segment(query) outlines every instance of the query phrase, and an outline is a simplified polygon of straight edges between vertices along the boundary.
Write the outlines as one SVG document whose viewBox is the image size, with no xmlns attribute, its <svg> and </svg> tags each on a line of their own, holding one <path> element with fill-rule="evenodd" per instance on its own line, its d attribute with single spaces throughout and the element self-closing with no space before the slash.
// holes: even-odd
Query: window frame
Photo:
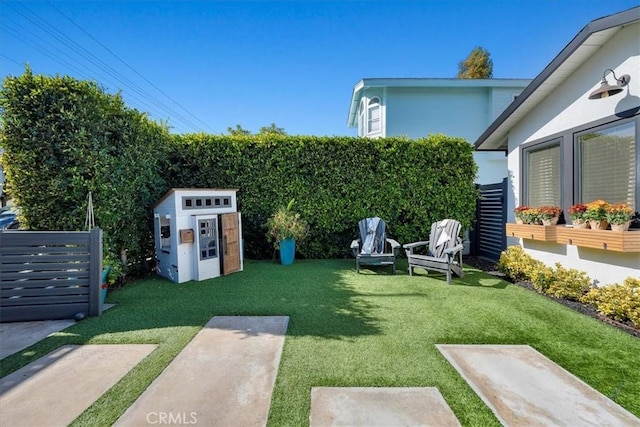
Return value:
<svg viewBox="0 0 640 427">
<path fill-rule="evenodd" d="M 382 133 L 382 104 L 380 96 L 374 96 L 367 101 L 366 108 L 366 135 L 373 135 Z M 371 128 L 372 119 L 371 116 L 371 111 L 376 107 L 378 111 L 378 120 L 377 118 L 378 129 L 374 131 Z"/>
<path fill-rule="evenodd" d="M 579 174 L 581 170 L 580 155 L 580 137 L 592 133 L 600 132 L 631 123 L 635 125 L 635 171 L 636 175 L 635 186 L 635 211 L 640 211 L 640 158 L 638 138 L 639 133 L 640 121 L 637 116 L 635 118 L 623 119 L 598 125 L 583 129 L 573 133 L 573 167 L 574 171 L 573 178 L 573 197 L 574 203 L 587 203 L 592 200 L 580 200 L 581 186 Z"/>
<path fill-rule="evenodd" d="M 365 136 L 366 134 L 365 130 L 366 114 L 366 107 L 365 100 L 361 99 L 359 108 L 358 117 L 358 135 L 361 136 Z"/>
<path fill-rule="evenodd" d="M 529 161 L 529 155 L 532 153 L 555 146 L 559 146 L 560 152 L 560 206 L 563 206 L 565 202 L 565 192 L 562 183 L 564 180 L 565 171 L 564 152 L 563 153 L 564 140 L 563 136 L 555 136 L 555 137 L 523 145 L 522 150 L 520 170 L 522 171 L 521 193 L 520 196 L 521 204 L 529 204 L 529 197 L 530 193 L 529 188 L 528 167 Z"/>
<path fill-rule="evenodd" d="M 528 198 L 528 183 L 526 177 L 526 152 L 532 148 L 541 148 L 546 143 L 550 143 L 561 138 L 561 207 L 565 213 L 565 219 L 570 223 L 570 217 L 566 212 L 573 204 L 578 203 L 578 190 L 577 176 L 578 172 L 576 161 L 576 143 L 578 136 L 591 132 L 602 130 L 635 121 L 635 129 L 636 145 L 635 149 L 636 157 L 636 177 L 635 190 L 636 210 L 640 212 L 640 144 L 639 140 L 640 132 L 640 109 L 636 108 L 625 111 L 552 134 L 536 140 L 524 143 L 519 146 L 520 154 L 520 173 L 519 196 L 520 204 Z"/>
</svg>

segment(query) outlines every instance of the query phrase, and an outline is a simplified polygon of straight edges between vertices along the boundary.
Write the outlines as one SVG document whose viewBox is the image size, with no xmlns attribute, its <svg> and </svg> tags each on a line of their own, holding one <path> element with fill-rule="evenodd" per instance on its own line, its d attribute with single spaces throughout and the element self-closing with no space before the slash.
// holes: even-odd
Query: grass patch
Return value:
<svg viewBox="0 0 640 427">
<path fill-rule="evenodd" d="M 245 261 L 245 272 L 206 281 L 175 284 L 160 278 L 150 278 L 136 282 L 110 294 L 106 301 L 118 304 L 98 318 L 88 319 L 3 360 L 1 366 L 3 376 L 65 344 L 106 343 L 156 343 L 159 347 L 77 419 L 74 425 L 110 425 L 124 412 L 212 316 L 219 315 L 289 315 L 290 320 L 270 412 L 269 425 L 308 425 L 310 391 L 313 386 L 434 386 L 438 388 L 462 424 L 468 426 L 500 425 L 491 412 L 437 350 L 434 344 L 528 344 L 636 415 L 640 417 L 640 340 L 534 293 L 473 269 L 468 269 L 464 279 L 455 279 L 449 287 L 441 274 L 408 277 L 405 262 L 400 264 L 399 275 L 389 275 L 390 268 L 363 269 L 356 275 L 354 260 L 297 260 L 294 265 L 286 267 L 266 261 Z"/>
</svg>

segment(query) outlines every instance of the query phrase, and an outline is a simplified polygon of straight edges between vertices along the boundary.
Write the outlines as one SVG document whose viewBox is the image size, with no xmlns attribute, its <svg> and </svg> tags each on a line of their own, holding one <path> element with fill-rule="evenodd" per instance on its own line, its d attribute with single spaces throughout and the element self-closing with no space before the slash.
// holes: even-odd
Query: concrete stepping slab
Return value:
<svg viewBox="0 0 640 427">
<path fill-rule="evenodd" d="M 274 387 L 289 317 L 251 317 L 221 316 L 212 318 L 115 424 L 121 426 L 134 426 L 154 424 L 171 425 L 190 424 L 224 426 L 266 426 L 272 393 Z"/>
<path fill-rule="evenodd" d="M 640 419 L 629 412 L 529 346 L 523 345 L 437 345 L 438 349 L 455 368 L 479 396 L 492 410 L 501 423 L 506 426 L 640 426 Z"/>
<path fill-rule="evenodd" d="M 28 347 L 56 332 L 58 332 L 74 324 L 75 320 L 51 320 L 47 321 L 36 321 L 22 322 L 4 323 L 0 324 L 0 359 L 4 358 Z"/>
<path fill-rule="evenodd" d="M 70 345 L 64 346 L 1 379 L 0 380 L 0 426 L 66 426 L 70 423 L 123 377 L 132 368 L 155 349 L 156 345 L 117 345 Z"/>
<path fill-rule="evenodd" d="M 368 387 L 364 388 L 314 387 L 311 393 L 311 404 L 310 427 L 341 426 L 392 426 L 396 427 L 405 426 L 435 426 L 440 427 L 461 426 L 457 419 L 438 390 L 433 387 Z"/>
</svg>

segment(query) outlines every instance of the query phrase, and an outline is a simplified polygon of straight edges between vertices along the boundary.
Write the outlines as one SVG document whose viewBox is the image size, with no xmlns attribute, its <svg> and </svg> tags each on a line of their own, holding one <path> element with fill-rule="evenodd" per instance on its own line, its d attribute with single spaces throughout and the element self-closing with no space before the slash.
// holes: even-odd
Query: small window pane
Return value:
<svg viewBox="0 0 640 427">
<path fill-rule="evenodd" d="M 375 98 L 370 101 L 368 111 L 368 133 L 380 132 L 380 106 L 378 98 Z"/>
<path fill-rule="evenodd" d="M 534 207 L 546 205 L 561 206 L 561 180 L 560 176 L 561 172 L 560 146 L 559 142 L 557 143 L 540 149 L 528 151 L 526 155 L 527 181 L 527 196 L 526 205 Z"/>
</svg>

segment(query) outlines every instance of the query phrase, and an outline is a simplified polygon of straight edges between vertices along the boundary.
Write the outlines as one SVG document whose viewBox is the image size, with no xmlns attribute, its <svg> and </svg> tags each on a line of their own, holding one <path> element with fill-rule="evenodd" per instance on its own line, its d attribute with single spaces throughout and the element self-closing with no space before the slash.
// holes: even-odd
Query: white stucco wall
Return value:
<svg viewBox="0 0 640 427">
<path fill-rule="evenodd" d="M 509 132 L 508 165 L 510 183 L 508 201 L 509 222 L 514 222 L 513 209 L 520 204 L 519 196 L 521 183 L 520 168 L 521 144 L 532 141 L 539 141 L 558 133 L 604 118 L 612 116 L 616 112 L 625 111 L 640 104 L 640 41 L 640 24 L 633 24 L 622 29 L 602 48 L 597 51 L 556 90 L 550 94 L 532 111 Z M 600 285 L 622 282 L 627 277 L 640 277 L 640 253 L 629 253 L 615 252 L 521 239 L 508 238 L 508 244 L 521 244 L 530 255 L 550 265 L 560 262 L 563 266 L 584 271 Z M 603 71 L 608 68 L 614 69 L 617 75 L 628 74 L 632 76 L 631 81 L 622 94 L 598 100 L 589 100 L 588 95 L 599 87 Z M 614 83 L 612 75 L 607 74 L 610 84 Z M 573 195 L 564 195 L 570 202 Z"/>
</svg>

